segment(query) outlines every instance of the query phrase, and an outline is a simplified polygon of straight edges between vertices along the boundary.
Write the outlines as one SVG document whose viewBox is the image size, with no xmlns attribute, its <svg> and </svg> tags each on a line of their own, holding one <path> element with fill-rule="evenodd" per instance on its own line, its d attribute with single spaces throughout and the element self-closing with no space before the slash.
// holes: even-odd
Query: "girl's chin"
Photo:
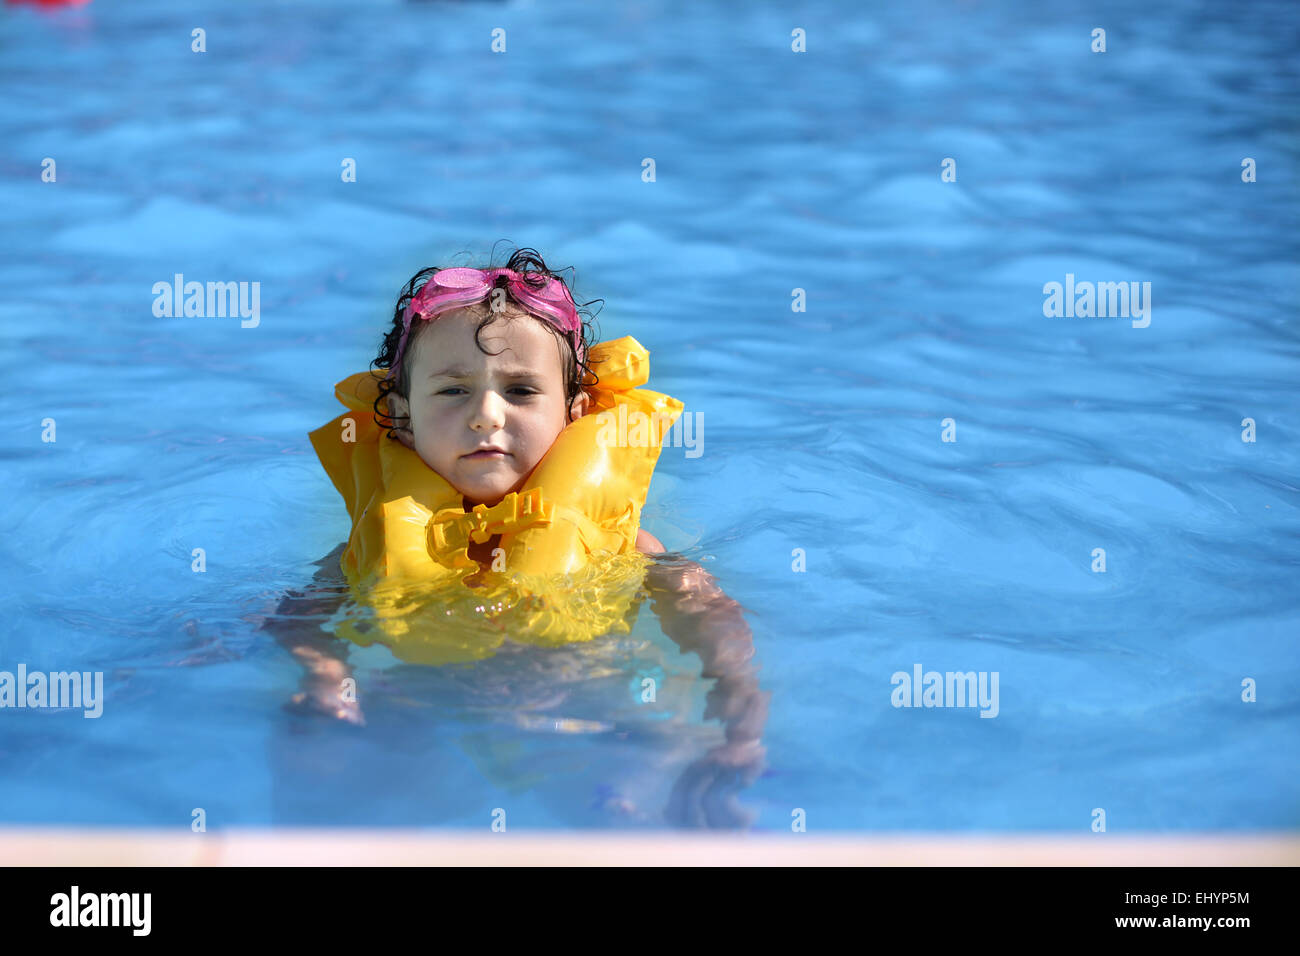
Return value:
<svg viewBox="0 0 1300 956">
<path fill-rule="evenodd" d="M 481 503 L 491 508 L 499 503 L 514 487 L 503 485 L 499 487 L 484 487 L 480 486 L 470 487 L 461 486 L 456 488 L 472 507 Z"/>
</svg>

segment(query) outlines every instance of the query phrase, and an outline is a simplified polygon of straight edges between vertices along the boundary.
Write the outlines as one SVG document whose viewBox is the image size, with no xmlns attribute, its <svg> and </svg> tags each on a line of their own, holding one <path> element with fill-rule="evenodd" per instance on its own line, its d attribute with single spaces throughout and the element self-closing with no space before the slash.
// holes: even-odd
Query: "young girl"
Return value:
<svg viewBox="0 0 1300 956">
<path fill-rule="evenodd" d="M 478 566 L 467 585 L 488 571 L 528 563 L 535 554 L 566 560 L 596 542 L 602 549 L 664 555 L 664 545 L 628 518 L 639 514 L 659 448 L 608 447 L 571 427 L 599 409 L 637 402 L 649 411 L 681 406 L 669 397 L 633 388 L 645 381 L 645 352 L 631 339 L 594 346 L 565 284 L 532 249 L 520 249 L 502 269 L 424 269 L 406 284 L 371 372 L 339 383 L 339 397 L 356 408 L 368 398 L 374 422 L 359 422 L 345 416 L 311 434 L 314 446 L 349 507 L 355 527 L 338 567 L 352 584 L 401 570 L 441 569 L 425 555 L 425 527 L 443 523 L 441 565 Z M 711 775 L 751 778 L 761 767 L 760 733 L 766 717 L 766 695 L 758 690 L 751 635 L 740 608 L 699 565 L 667 554 L 648 568 L 643 579 L 666 635 L 704 660 L 703 676 L 718 679 L 707 715 L 723 718 L 728 742 L 693 765 L 692 776 Z M 279 608 L 276 636 L 306 668 L 302 689 L 292 701 L 300 709 L 321 712 L 358 725 L 365 723 L 358 702 L 339 693 L 347 668 L 347 643 L 292 624 L 293 618 L 333 611 L 342 597 L 338 573 L 326 565 L 316 577 L 324 596 L 291 594 Z M 669 814 L 686 822 L 725 818 L 683 805 Z M 528 527 L 532 508 L 551 508 L 546 521 Z M 358 428 L 351 441 L 337 439 L 340 425 Z M 459 521 L 474 523 L 474 534 L 452 532 Z M 418 511 L 394 510 L 394 499 L 400 498 Z M 708 791 L 696 778 L 683 793 Z M 502 555 L 503 537 L 513 541 L 512 555 Z M 367 426 L 380 428 L 369 444 L 363 431 Z M 626 355 L 608 346 L 631 341 Z M 508 502 L 511 518 L 493 517 Z M 381 443 L 394 442 L 408 451 L 398 453 Z M 411 479 L 400 486 L 399 468 Z"/>
<path fill-rule="evenodd" d="M 393 438 L 417 453 L 426 465 L 462 493 L 467 511 L 477 504 L 495 505 L 510 493 L 520 491 L 562 431 L 587 412 L 591 397 L 581 386 L 589 347 L 578 311 L 565 286 L 531 250 L 519 250 L 502 270 L 423 270 L 408 283 L 376 364 L 389 370 L 375 403 L 380 418 L 379 402 L 386 398 Z M 499 533 L 486 542 L 470 545 L 469 555 L 486 567 L 501 538 Z M 645 529 L 636 530 L 635 548 L 645 554 L 663 553 L 665 547 Z"/>
<path fill-rule="evenodd" d="M 407 284 L 372 369 L 338 383 L 335 394 L 349 410 L 311 434 L 312 445 L 348 507 L 354 527 L 341 563 L 347 579 L 360 589 L 403 582 L 484 584 L 465 570 L 504 571 L 517 586 L 529 577 L 568 575 L 587 569 L 594 554 L 661 553 L 664 547 L 638 523 L 661 447 L 661 432 L 682 413 L 680 401 L 644 388 L 649 374 L 648 352 L 631 336 L 593 345 L 566 285 L 530 250 L 520 250 L 500 269 L 425 269 Z M 537 629 L 554 634 L 562 628 L 554 621 Z M 602 608 L 611 623 L 617 613 L 613 603 Z M 554 586 L 538 585 L 533 594 L 555 593 Z"/>
</svg>

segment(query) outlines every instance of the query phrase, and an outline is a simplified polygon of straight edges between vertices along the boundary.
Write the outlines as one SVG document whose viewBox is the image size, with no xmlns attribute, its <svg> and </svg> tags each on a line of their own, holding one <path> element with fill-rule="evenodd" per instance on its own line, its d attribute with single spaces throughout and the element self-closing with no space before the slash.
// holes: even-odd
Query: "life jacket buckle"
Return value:
<svg viewBox="0 0 1300 956">
<path fill-rule="evenodd" d="M 495 506 L 477 505 L 466 517 L 469 521 L 469 538 L 476 543 L 484 543 L 496 534 L 513 534 L 535 525 L 549 523 L 552 509 L 544 502 L 540 488 L 531 488 L 522 493 L 514 492 L 508 495 Z"/>
<path fill-rule="evenodd" d="M 494 506 L 477 505 L 469 512 L 447 509 L 430 518 L 428 529 L 430 550 L 435 556 L 442 552 L 462 552 L 470 542 L 481 544 L 498 534 L 515 534 L 532 527 L 551 524 L 555 507 L 543 499 L 541 488 L 531 488 L 522 493 L 512 492 Z"/>
</svg>

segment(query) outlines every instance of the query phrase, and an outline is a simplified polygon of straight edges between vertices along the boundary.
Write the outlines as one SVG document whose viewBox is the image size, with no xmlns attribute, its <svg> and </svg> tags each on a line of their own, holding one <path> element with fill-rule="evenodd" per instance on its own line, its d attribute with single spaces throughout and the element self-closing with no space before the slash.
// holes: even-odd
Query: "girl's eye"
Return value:
<svg viewBox="0 0 1300 956">
<path fill-rule="evenodd" d="M 510 390 L 511 393 L 522 396 L 530 396 L 538 394 L 537 390 L 527 386 L 513 386 Z M 447 395 L 466 391 L 463 387 L 457 386 L 453 386 L 441 390 L 436 393 L 438 395 Z"/>
</svg>

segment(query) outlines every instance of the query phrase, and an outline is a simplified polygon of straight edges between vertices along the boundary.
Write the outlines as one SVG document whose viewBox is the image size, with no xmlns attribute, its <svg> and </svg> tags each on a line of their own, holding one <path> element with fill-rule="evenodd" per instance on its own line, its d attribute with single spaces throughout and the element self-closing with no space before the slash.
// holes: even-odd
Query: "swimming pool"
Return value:
<svg viewBox="0 0 1300 956">
<path fill-rule="evenodd" d="M 257 11 L 147 1 L 51 13 L 8 7 L 0 17 L 3 334 L 5 495 L 0 555 L 9 611 L 0 670 L 104 672 L 103 716 L 39 708 L 0 711 L 0 822 L 171 826 L 293 824 L 488 828 L 503 809 L 513 829 L 731 825 L 737 797 L 757 829 L 788 832 L 802 810 L 809 830 L 1085 831 L 1104 809 L 1107 831 L 1295 829 L 1300 820 L 1297 745 L 1297 223 L 1295 10 L 1257 2 L 1222 14 L 1179 3 L 1045 11 L 1033 4 L 911 4 L 853 17 L 840 4 L 756 5 L 739 14 L 666 1 L 598 11 L 576 2 L 501 5 L 265 3 Z M 404 280 L 466 248 L 480 261 L 501 237 L 577 268 L 578 299 L 604 297 L 603 337 L 633 334 L 652 351 L 651 387 L 682 399 L 702 424 L 702 455 L 664 451 L 643 523 L 669 547 L 701 562 L 746 609 L 769 706 L 764 774 L 742 790 L 696 765 L 723 733 L 704 713 L 712 681 L 662 633 L 648 604 L 630 634 L 570 649 L 513 648 L 470 666 L 405 665 L 377 646 L 352 652 L 366 726 L 286 712 L 300 669 L 276 640 L 277 628 L 318 632 L 334 612 L 286 621 L 276 611 L 347 535 L 347 516 L 305 436 L 337 413 L 332 384 L 367 364 Z M 153 286 L 174 277 L 261 284 L 259 320 L 155 316 Z M 998 707 L 897 707 L 896 683 L 915 670 L 998 675 Z M 1136 282 L 1149 318 L 1045 316 L 1045 284 Z M 647 675 L 660 687 L 652 707 L 638 693 Z M 507 53 L 489 51 L 495 27 L 507 29 Z M 807 53 L 790 52 L 794 28 L 807 30 Z M 1107 52 L 1091 52 L 1093 28 L 1107 29 Z"/>
</svg>

